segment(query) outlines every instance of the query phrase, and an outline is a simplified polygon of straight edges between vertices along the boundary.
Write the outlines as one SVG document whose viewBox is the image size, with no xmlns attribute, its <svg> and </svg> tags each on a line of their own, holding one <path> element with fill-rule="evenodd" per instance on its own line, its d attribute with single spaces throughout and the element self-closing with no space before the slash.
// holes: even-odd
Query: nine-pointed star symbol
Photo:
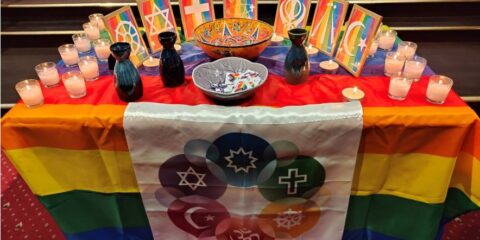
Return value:
<svg viewBox="0 0 480 240">
<path fill-rule="evenodd" d="M 147 21 L 150 26 L 150 35 L 157 35 L 161 32 L 165 30 L 173 28 L 173 26 L 168 17 L 169 15 L 169 11 L 168 7 L 167 9 L 160 10 L 158 6 L 154 4 L 153 11 L 151 14 L 145 16 L 145 20 Z M 164 20 L 165 21 L 165 25 L 160 29 L 159 30 L 155 24 L 155 19 L 157 16 L 161 16 Z"/>
<path fill-rule="evenodd" d="M 254 151 L 249 151 L 247 152 L 241 147 L 236 151 L 230 149 L 230 155 L 226 157 L 225 158 L 225 159 L 228 163 L 227 167 L 233 168 L 236 174 L 240 171 L 245 171 L 243 172 L 248 173 L 250 168 L 255 169 L 256 167 L 254 163 L 258 160 L 258 159 L 252 156 L 253 152 Z M 249 162 L 245 163 L 246 167 L 239 166 L 234 164 L 234 161 L 235 157 L 240 155 L 241 154 L 246 157 L 248 158 L 244 160 Z"/>
<path fill-rule="evenodd" d="M 366 46 L 366 39 L 363 39 L 363 37 L 360 41 L 360 43 L 358 45 L 361 49 L 362 52 L 363 50 Z"/>
<path fill-rule="evenodd" d="M 178 185 L 181 186 L 187 186 L 194 191 L 198 188 L 196 187 L 205 187 L 207 186 L 203 180 L 206 175 L 206 174 L 197 173 L 192 167 L 189 167 L 187 171 L 185 172 L 177 172 L 177 173 L 181 179 L 181 180 Z M 189 182 L 186 178 L 190 175 L 192 175 L 196 177 L 197 178 L 197 182 Z"/>
</svg>

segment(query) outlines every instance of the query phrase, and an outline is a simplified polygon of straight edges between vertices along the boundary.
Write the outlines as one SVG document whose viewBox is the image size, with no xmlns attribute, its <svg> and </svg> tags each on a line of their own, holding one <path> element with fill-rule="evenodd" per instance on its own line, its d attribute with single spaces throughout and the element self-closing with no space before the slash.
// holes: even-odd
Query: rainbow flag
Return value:
<svg viewBox="0 0 480 240">
<path fill-rule="evenodd" d="M 184 34 L 187 41 L 194 39 L 194 29 L 203 23 L 215 20 L 215 16 L 213 7 L 212 0 L 179 0 L 181 14 Z"/>
<path fill-rule="evenodd" d="M 169 0 L 141 0 L 138 4 L 143 23 L 152 53 L 159 52 L 162 48 L 158 38 L 158 34 L 164 31 L 171 31 L 176 32 L 176 25 L 175 20 L 171 6 Z M 181 38 L 177 38 L 178 42 Z"/>
<path fill-rule="evenodd" d="M 257 19 L 257 0 L 224 0 L 224 18 L 240 18 Z"/>
<path fill-rule="evenodd" d="M 322 0 L 318 2 L 313 20 L 310 35 L 308 41 L 308 43 L 317 48 L 321 51 L 330 56 L 334 53 L 337 41 L 343 25 L 345 17 L 348 7 L 348 2 L 341 0 Z"/>
<path fill-rule="evenodd" d="M 335 58 L 339 64 L 340 64 L 347 70 L 357 77 L 359 76 L 365 63 L 369 48 L 374 38 L 381 21 L 382 17 L 368 10 L 357 5 L 354 5 L 348 22 L 346 26 L 346 29 L 336 55 Z"/>
<path fill-rule="evenodd" d="M 288 0 L 279 0 L 277 9 L 276 14 L 274 26 L 274 31 L 276 34 L 284 37 L 288 37 L 288 30 L 295 28 L 305 28 L 307 23 L 311 0 L 294 0 L 296 1 Z"/>
</svg>

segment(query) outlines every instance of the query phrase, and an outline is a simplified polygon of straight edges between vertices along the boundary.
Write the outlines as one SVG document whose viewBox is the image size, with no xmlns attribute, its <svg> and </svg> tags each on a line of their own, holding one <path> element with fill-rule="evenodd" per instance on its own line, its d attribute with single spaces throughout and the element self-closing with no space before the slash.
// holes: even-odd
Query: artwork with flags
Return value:
<svg viewBox="0 0 480 240">
<path fill-rule="evenodd" d="M 124 129 L 135 172 L 153 235 L 155 239 L 178 239 L 216 237 L 220 239 L 258 239 L 295 238 L 314 239 L 321 235 L 333 239 L 341 239 L 347 211 L 356 159 L 362 128 L 362 109 L 359 103 L 341 103 L 279 108 L 252 107 L 248 108 L 235 107 L 231 108 L 201 105 L 194 106 L 148 103 L 134 103 L 128 105 L 124 118 Z"/>
</svg>

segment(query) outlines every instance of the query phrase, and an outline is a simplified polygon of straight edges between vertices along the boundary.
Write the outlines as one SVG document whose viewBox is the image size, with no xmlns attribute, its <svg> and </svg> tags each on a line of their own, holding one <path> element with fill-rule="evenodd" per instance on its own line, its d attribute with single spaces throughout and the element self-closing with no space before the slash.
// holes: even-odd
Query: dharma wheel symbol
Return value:
<svg viewBox="0 0 480 240">
<path fill-rule="evenodd" d="M 141 48 L 139 35 L 137 31 L 131 22 L 124 21 L 120 21 L 116 28 L 115 33 L 116 31 L 116 38 L 118 41 L 122 41 L 130 43 L 132 47 L 132 52 L 135 56 Z"/>
</svg>

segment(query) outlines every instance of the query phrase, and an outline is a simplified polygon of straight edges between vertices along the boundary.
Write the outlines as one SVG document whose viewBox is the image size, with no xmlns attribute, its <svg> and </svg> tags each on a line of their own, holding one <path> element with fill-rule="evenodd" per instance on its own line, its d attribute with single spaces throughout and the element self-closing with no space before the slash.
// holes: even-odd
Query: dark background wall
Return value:
<svg viewBox="0 0 480 240">
<path fill-rule="evenodd" d="M 479 108 L 480 102 L 480 0 L 363 0 L 354 0 L 350 3 L 357 3 L 384 17 L 383 23 L 396 29 L 402 39 L 416 42 L 419 46 L 418 53 L 427 58 L 429 65 L 438 73 L 448 75 L 455 80 L 454 88 L 472 107 Z M 81 30 L 82 23 L 86 22 L 89 14 L 96 12 L 107 14 L 122 6 L 131 5 L 138 18 L 137 22 L 141 24 L 134 0 L 113 0 L 105 1 L 83 0 L 71 0 L 67 1 L 55 0 L 3 0 L 2 4 L 1 39 L 1 67 L 2 113 L 19 99 L 14 89 L 14 85 L 17 81 L 28 78 L 37 78 L 33 68 L 36 64 L 46 61 L 58 61 L 60 57 L 57 51 L 58 46 L 71 41 L 71 35 Z M 273 25 L 277 5 L 275 0 L 259 0 L 259 18 Z M 172 0 L 174 14 L 177 18 L 177 25 L 181 26 L 179 10 L 176 0 Z M 222 16 L 222 3 L 214 0 L 217 19 Z M 308 24 L 310 24 L 316 4 L 313 0 Z"/>
</svg>

